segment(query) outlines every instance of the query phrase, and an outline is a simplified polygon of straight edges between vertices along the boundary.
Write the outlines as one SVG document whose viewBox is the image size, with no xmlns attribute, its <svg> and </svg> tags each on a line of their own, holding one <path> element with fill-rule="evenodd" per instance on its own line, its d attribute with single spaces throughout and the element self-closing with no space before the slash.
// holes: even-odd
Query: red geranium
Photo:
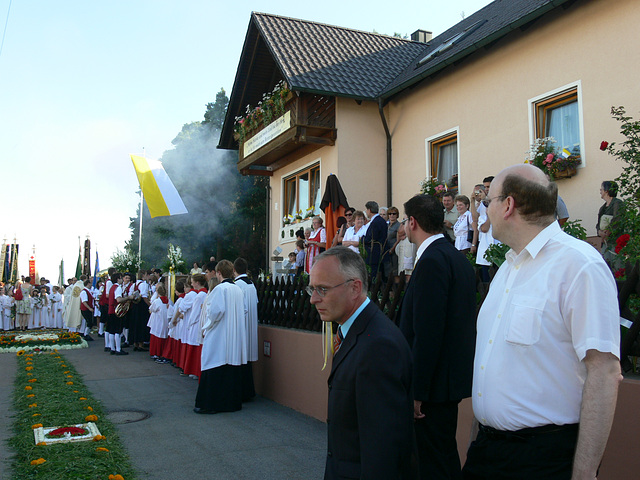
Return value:
<svg viewBox="0 0 640 480">
<path fill-rule="evenodd" d="M 627 244 L 630 239 L 630 235 L 629 234 L 625 234 L 618 237 L 618 238 L 616 242 L 615 253 L 618 254 Z"/>
<path fill-rule="evenodd" d="M 625 268 L 622 268 L 614 272 L 614 277 L 617 278 L 621 278 L 625 276 L 626 272 Z"/>
<path fill-rule="evenodd" d="M 608 146 L 608 142 L 604 141 L 602 141 L 600 146 L 600 150 L 604 151 L 606 150 Z"/>
</svg>

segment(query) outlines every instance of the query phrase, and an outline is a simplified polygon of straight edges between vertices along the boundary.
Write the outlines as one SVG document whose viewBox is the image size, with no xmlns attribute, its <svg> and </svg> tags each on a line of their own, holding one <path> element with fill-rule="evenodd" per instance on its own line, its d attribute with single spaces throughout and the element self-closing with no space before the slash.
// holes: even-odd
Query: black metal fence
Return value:
<svg viewBox="0 0 640 480">
<path fill-rule="evenodd" d="M 308 285 L 308 276 L 287 276 L 274 279 L 255 279 L 259 302 L 258 316 L 260 324 L 320 332 L 321 328 L 321 321 L 314 306 L 310 302 L 310 297 L 305 290 Z M 405 286 L 405 277 L 403 272 L 397 284 L 392 281 L 383 282 L 380 276 L 369 292 L 369 298 L 393 321 L 397 323 L 397 313 Z"/>
</svg>

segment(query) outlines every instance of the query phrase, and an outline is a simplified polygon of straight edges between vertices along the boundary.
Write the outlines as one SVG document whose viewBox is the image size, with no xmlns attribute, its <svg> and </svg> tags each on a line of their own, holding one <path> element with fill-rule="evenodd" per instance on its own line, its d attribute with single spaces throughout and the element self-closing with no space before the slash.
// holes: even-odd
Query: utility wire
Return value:
<svg viewBox="0 0 640 480">
<path fill-rule="evenodd" d="M 1 56 L 5 39 L 10 11 L 12 2 L 12 0 L 10 0 L 5 23 L 4 29 L 2 37 L 2 40 L 0 44 L 0 56 Z"/>
</svg>

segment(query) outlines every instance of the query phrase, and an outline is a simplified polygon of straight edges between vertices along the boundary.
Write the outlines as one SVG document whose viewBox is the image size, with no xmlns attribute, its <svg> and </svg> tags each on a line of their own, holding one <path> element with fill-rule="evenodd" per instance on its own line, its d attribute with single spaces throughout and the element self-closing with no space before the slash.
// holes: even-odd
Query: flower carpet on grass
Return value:
<svg viewBox="0 0 640 480">
<path fill-rule="evenodd" d="M 74 333 L 63 330 L 35 330 L 37 331 L 19 332 L 11 333 L 0 335 L 0 353 L 12 353 L 16 354 L 21 351 L 25 353 L 33 351 L 36 352 L 83 348 L 87 348 L 88 344 L 78 333 Z"/>
<path fill-rule="evenodd" d="M 34 479 L 83 479 L 92 480 L 117 478 L 127 480 L 135 479 L 135 474 L 125 450 L 118 438 L 115 428 L 106 418 L 102 406 L 92 397 L 75 370 L 57 351 L 23 353 L 18 356 L 18 367 L 13 398 L 14 416 L 13 436 L 9 442 L 13 452 L 11 478 L 15 480 Z M 49 444 L 45 441 L 34 442 L 34 431 L 54 427 L 53 436 L 60 434 L 71 437 L 85 435 L 90 423 L 95 423 L 101 433 L 86 441 L 72 441 Z"/>
</svg>

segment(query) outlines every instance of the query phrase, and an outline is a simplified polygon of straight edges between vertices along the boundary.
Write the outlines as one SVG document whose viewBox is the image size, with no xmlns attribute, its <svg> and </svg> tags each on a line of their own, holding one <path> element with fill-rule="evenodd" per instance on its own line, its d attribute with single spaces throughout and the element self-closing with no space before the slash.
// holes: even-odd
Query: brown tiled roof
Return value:
<svg viewBox="0 0 640 480">
<path fill-rule="evenodd" d="M 394 37 L 279 16 L 259 13 L 253 13 L 252 18 L 265 40 L 286 80 L 294 90 L 308 91 L 364 99 L 373 99 L 378 97 L 388 84 L 402 72 L 424 48 L 424 44 Z"/>
<path fill-rule="evenodd" d="M 568 8 L 584 0 L 496 0 L 425 44 L 399 38 L 264 13 L 252 13 L 231 96 L 219 144 L 219 148 L 235 148 L 232 138 L 234 119 L 248 104 L 255 107 L 264 93 L 270 91 L 278 81 L 284 79 L 292 90 L 367 100 L 386 99 L 483 49 L 490 48 L 498 40 L 519 29 L 525 29 L 545 14 L 556 8 Z M 439 54 L 420 62 L 439 48 Z M 445 50 L 441 47 L 448 43 L 452 43 Z"/>
<path fill-rule="evenodd" d="M 489 47 L 499 39 L 519 29 L 524 30 L 543 15 L 558 7 L 567 8 L 574 3 L 581 3 L 574 0 L 496 0 L 481 9 L 431 40 L 416 57 L 393 81 L 388 84 L 382 96 L 389 97 L 425 78 L 473 54 L 481 49 Z M 455 39 L 457 35 L 464 35 L 450 47 L 423 63 L 418 63 L 423 59 L 450 40 Z"/>
</svg>

